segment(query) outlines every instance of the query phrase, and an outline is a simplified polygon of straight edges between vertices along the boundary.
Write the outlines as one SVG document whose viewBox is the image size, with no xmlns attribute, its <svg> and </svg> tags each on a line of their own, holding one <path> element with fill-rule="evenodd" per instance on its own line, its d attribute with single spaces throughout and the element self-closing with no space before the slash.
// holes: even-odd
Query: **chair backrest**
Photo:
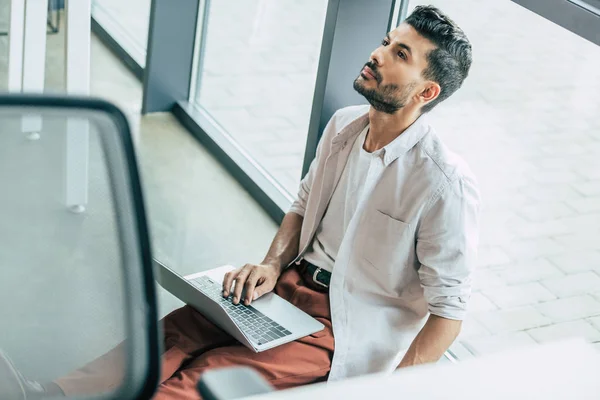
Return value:
<svg viewBox="0 0 600 400">
<path fill-rule="evenodd" d="M 0 96 L 0 349 L 26 378 L 46 383 L 68 375 L 79 394 L 119 399 L 150 398 L 156 387 L 158 378 L 158 336 L 156 302 L 149 237 L 133 144 L 127 119 L 115 106 L 101 100 L 57 97 Z M 103 387 L 74 379 L 83 373 L 74 371 L 119 345 L 117 361 L 95 371 L 100 382 L 109 378 L 116 382 Z M 7 397 L 0 386 L 0 399 Z"/>
</svg>

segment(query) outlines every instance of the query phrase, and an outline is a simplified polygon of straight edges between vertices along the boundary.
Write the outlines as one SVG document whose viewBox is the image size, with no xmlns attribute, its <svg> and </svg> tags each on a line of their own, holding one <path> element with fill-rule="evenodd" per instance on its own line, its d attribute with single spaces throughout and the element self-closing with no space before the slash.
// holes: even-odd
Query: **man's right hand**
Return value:
<svg viewBox="0 0 600 400">
<path fill-rule="evenodd" d="M 226 273 L 223 282 L 223 296 L 228 297 L 233 290 L 233 303 L 236 304 L 243 300 L 245 305 L 249 305 L 252 301 L 257 299 L 264 294 L 273 290 L 281 273 L 281 267 L 269 264 L 246 264 L 245 266 Z M 245 299 L 241 298 L 243 288 L 245 291 Z M 235 280 L 235 288 L 233 289 L 233 285 Z"/>
</svg>

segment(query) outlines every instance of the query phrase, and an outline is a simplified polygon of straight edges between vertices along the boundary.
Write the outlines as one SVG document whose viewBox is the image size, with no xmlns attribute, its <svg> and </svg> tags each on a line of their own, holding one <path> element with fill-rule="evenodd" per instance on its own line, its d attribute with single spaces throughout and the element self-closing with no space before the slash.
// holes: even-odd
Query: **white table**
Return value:
<svg viewBox="0 0 600 400">
<path fill-rule="evenodd" d="M 454 364 L 438 364 L 415 367 L 398 371 L 391 375 L 369 376 L 339 382 L 318 384 L 246 398 L 254 400 L 355 399 L 379 399 L 444 400 L 451 399 L 470 400 L 531 399 L 554 400 L 574 399 L 583 400 L 600 400 L 600 353 L 582 340 L 570 340 L 561 342 L 522 349 L 470 360 Z"/>
</svg>

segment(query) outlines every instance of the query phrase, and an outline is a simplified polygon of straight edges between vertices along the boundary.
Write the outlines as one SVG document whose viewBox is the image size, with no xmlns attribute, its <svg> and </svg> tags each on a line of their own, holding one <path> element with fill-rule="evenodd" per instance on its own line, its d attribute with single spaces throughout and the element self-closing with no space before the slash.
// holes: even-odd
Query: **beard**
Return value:
<svg viewBox="0 0 600 400">
<path fill-rule="evenodd" d="M 393 114 L 405 106 L 416 84 L 415 81 L 402 87 L 395 84 L 391 84 L 383 85 L 375 89 L 367 89 L 360 81 L 360 77 L 354 81 L 353 87 L 359 94 L 363 95 L 375 110 L 389 114 Z M 373 66 L 369 65 L 374 71 Z M 378 84 L 380 81 L 378 78 L 377 80 Z M 376 75 L 379 76 L 379 75 L 376 71 Z"/>
</svg>

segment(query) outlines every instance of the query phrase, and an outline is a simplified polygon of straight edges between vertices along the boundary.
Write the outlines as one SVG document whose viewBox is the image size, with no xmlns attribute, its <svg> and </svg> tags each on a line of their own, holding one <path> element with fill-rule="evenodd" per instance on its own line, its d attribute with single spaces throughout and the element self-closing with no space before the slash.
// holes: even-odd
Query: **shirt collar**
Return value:
<svg viewBox="0 0 600 400">
<path fill-rule="evenodd" d="M 401 134 L 395 139 L 383 148 L 382 158 L 385 166 L 389 165 L 399 157 L 404 154 L 418 143 L 425 135 L 429 130 L 429 125 L 426 114 L 423 114 Z M 344 141 L 344 143 L 351 137 L 355 137 L 360 134 L 369 123 L 368 110 L 368 111 L 352 122 L 337 135 L 333 140 L 334 144 Z"/>
<path fill-rule="evenodd" d="M 389 165 L 399 157 L 407 152 L 417 144 L 425 135 L 428 131 L 429 126 L 425 115 L 421 115 L 420 117 L 395 139 L 383 148 L 384 151 L 383 156 L 383 161 L 385 166 Z"/>
</svg>

